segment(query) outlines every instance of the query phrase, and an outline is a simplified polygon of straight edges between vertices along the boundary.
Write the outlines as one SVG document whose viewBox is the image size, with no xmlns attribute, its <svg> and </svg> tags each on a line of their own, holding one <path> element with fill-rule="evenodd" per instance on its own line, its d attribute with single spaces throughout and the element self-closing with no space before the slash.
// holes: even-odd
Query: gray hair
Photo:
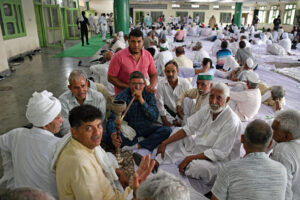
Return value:
<svg viewBox="0 0 300 200">
<path fill-rule="evenodd" d="M 184 182 L 173 175 L 163 171 L 160 172 L 152 176 L 142 183 L 139 187 L 136 193 L 137 200 L 138 199 L 159 200 L 190 200 L 190 195 L 189 190 L 185 182 Z"/>
<path fill-rule="evenodd" d="M 264 151 L 268 146 L 272 138 L 272 130 L 270 126 L 264 121 L 259 119 L 256 119 L 248 124 L 245 131 L 244 136 L 245 140 L 245 144 L 249 147 L 251 147 L 251 148 Z"/>
<path fill-rule="evenodd" d="M 0 194 L 0 199 L 5 200 L 55 200 L 55 198 L 48 193 L 43 191 L 39 189 L 26 187 L 22 187 L 24 188 L 17 188 L 12 190 L 8 189 L 1 195 Z"/>
<path fill-rule="evenodd" d="M 197 42 L 196 44 L 196 48 L 197 46 L 200 50 L 202 47 L 202 43 L 201 42 Z"/>
<path fill-rule="evenodd" d="M 275 120 L 279 122 L 279 129 L 290 133 L 293 137 L 295 139 L 299 138 L 300 136 L 300 115 L 299 111 L 290 109 L 286 109 L 288 110 L 284 110 L 276 112 L 274 121 Z"/>
<path fill-rule="evenodd" d="M 228 86 L 224 83 L 220 82 L 217 83 L 212 85 L 211 91 L 213 89 L 221 90 L 225 93 L 224 94 L 225 99 L 230 96 L 230 90 Z"/>
<path fill-rule="evenodd" d="M 73 70 L 70 74 L 68 80 L 70 86 L 73 80 L 78 81 L 80 78 L 81 77 L 85 78 L 87 81 L 87 76 L 85 72 L 82 70 Z"/>
<path fill-rule="evenodd" d="M 272 94 L 274 98 L 283 98 L 285 95 L 285 89 L 281 86 L 272 86 L 271 89 Z"/>
</svg>

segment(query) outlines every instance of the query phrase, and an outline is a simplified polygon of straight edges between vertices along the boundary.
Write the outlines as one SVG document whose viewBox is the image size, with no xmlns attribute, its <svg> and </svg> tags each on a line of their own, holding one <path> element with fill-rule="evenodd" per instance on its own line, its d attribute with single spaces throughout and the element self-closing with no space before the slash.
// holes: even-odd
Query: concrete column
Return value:
<svg viewBox="0 0 300 200">
<path fill-rule="evenodd" d="M 0 28 L 0 53 L 1 57 L 0 62 L 0 73 L 5 71 L 9 70 L 8 60 L 6 52 L 4 43 L 2 34 L 2 30 Z"/>
<path fill-rule="evenodd" d="M 235 24 L 239 27 L 241 26 L 242 11 L 242 7 L 243 3 L 239 2 L 236 2 L 235 6 L 235 10 L 234 23 Z"/>
<path fill-rule="evenodd" d="M 113 4 L 114 12 L 114 20 L 115 32 L 123 31 L 125 35 L 129 33 L 129 0 L 114 0 L 114 6 Z"/>
</svg>

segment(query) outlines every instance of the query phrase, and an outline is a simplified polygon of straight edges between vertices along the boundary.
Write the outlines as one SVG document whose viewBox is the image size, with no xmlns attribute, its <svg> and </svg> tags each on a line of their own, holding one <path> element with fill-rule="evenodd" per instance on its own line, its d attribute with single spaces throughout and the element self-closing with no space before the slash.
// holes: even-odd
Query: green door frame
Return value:
<svg viewBox="0 0 300 200">
<path fill-rule="evenodd" d="M 80 39 L 80 35 L 78 36 L 76 36 L 77 25 L 76 22 L 77 19 L 74 18 L 74 11 L 75 13 L 77 10 L 78 15 L 77 15 L 79 18 L 80 14 L 80 9 L 78 8 L 64 8 L 64 29 L 66 38 L 64 39 L 72 40 L 76 40 Z M 67 12 L 70 11 L 71 11 L 71 17 L 72 23 L 70 24 L 68 23 Z M 72 27 L 73 37 L 70 36 L 69 26 L 70 27 Z"/>
<path fill-rule="evenodd" d="M 44 23 L 42 3 L 40 3 L 34 2 L 35 16 L 36 16 L 37 30 L 39 39 L 40 47 L 46 47 L 47 45 L 46 40 L 45 27 Z"/>
<path fill-rule="evenodd" d="M 64 38 L 62 26 L 61 14 L 60 10 L 59 5 L 43 5 L 43 16 L 45 25 L 46 39 L 47 43 L 47 47 L 63 47 L 64 45 Z M 47 27 L 47 24 L 45 20 L 44 12 L 44 8 L 49 8 L 50 16 L 50 20 L 52 25 L 53 23 L 52 7 L 57 9 L 58 19 L 58 27 Z M 54 42 L 55 40 L 56 42 L 55 38 L 56 40 L 55 34 L 55 30 L 59 30 L 60 35 L 61 39 L 59 44 L 49 44 L 48 31 L 51 31 Z"/>
</svg>

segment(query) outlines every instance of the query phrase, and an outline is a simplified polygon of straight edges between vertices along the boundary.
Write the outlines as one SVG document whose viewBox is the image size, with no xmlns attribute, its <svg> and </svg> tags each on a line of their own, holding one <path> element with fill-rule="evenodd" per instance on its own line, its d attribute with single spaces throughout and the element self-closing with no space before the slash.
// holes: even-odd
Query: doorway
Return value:
<svg viewBox="0 0 300 200">
<path fill-rule="evenodd" d="M 34 3 L 35 14 L 36 18 L 37 28 L 38 35 L 40 47 L 46 47 L 47 45 L 47 43 L 45 31 L 45 27 L 43 17 L 43 13 L 42 4 L 40 3 Z"/>
<path fill-rule="evenodd" d="M 77 8 L 64 8 L 64 15 L 63 13 L 64 25 L 65 35 L 66 39 L 71 40 L 81 39 L 80 38 L 80 32 L 78 28 L 77 27 L 77 22 L 76 24 L 78 17 L 79 19 L 80 10 Z"/>
<path fill-rule="evenodd" d="M 243 25 L 247 25 L 248 24 L 247 19 L 248 21 L 248 13 L 242 13 L 242 17 L 241 24 Z M 250 24 L 251 24 L 251 23 L 250 22 Z"/>
<path fill-rule="evenodd" d="M 138 25 L 140 22 L 142 26 L 143 22 L 144 24 L 144 13 L 145 15 L 144 11 L 135 11 L 134 25 Z"/>
</svg>

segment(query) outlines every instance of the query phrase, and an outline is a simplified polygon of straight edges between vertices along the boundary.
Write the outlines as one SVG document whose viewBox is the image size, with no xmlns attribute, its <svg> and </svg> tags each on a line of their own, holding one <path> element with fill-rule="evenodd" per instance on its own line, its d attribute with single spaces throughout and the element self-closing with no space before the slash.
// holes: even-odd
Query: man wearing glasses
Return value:
<svg viewBox="0 0 300 200">
<path fill-rule="evenodd" d="M 140 148 L 144 148 L 151 151 L 155 148 L 164 140 L 168 138 L 171 132 L 171 128 L 163 126 L 158 126 L 151 124 L 157 120 L 159 112 L 156 106 L 156 100 L 154 94 L 146 91 L 145 86 L 145 79 L 144 74 L 138 71 L 135 71 L 130 74 L 129 81 L 129 88 L 125 89 L 116 96 L 116 100 L 121 100 L 125 101 L 128 105 L 132 98 L 136 98 L 133 102 L 124 119 L 133 130 L 131 135 L 127 133 L 121 126 L 121 133 L 120 137 L 117 137 L 116 130 L 116 125 L 114 122 L 115 118 L 115 114 L 112 110 L 107 125 L 107 136 L 103 136 L 116 147 L 122 147 L 123 151 L 136 149 Z"/>
</svg>

